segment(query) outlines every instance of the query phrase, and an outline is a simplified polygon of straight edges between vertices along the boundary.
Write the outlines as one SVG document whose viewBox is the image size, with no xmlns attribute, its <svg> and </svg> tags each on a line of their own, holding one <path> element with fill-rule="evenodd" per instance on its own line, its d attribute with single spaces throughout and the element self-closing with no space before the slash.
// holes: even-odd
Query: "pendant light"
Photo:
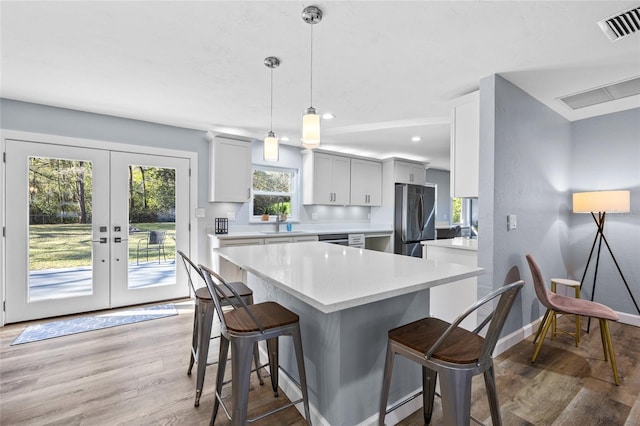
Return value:
<svg viewBox="0 0 640 426">
<path fill-rule="evenodd" d="M 271 69 L 271 78 L 270 111 L 270 130 L 264 140 L 263 147 L 263 157 L 265 161 L 279 161 L 279 141 L 272 129 L 273 115 L 273 69 L 278 67 L 280 64 L 279 58 L 275 57 L 268 57 L 264 59 L 264 65 Z"/>
<path fill-rule="evenodd" d="M 310 25 L 311 30 L 310 69 L 310 106 L 306 111 L 303 117 L 302 134 L 302 145 L 306 148 L 314 149 L 320 146 L 320 115 L 317 114 L 315 109 L 312 105 L 313 77 L 313 25 L 320 22 L 322 18 L 322 10 L 315 6 L 309 6 L 303 9 L 302 17 L 305 22 Z"/>
</svg>

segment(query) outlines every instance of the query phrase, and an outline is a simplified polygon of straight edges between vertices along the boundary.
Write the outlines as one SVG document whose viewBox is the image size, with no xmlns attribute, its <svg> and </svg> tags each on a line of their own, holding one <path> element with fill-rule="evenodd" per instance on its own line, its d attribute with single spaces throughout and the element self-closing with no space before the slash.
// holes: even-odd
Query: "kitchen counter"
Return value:
<svg viewBox="0 0 640 426">
<path fill-rule="evenodd" d="M 276 301 L 299 315 L 313 424 L 318 425 L 352 425 L 376 423 L 385 358 L 388 330 L 428 315 L 429 289 L 483 273 L 481 268 L 453 264 L 317 242 L 228 247 L 216 249 L 218 255 L 246 270 L 246 283 L 254 291 L 254 301 Z M 421 388 L 421 376 L 413 364 L 396 363 L 389 402 L 398 401 Z M 289 340 L 283 337 L 280 341 L 280 365 L 297 380 L 294 355 Z M 417 410 L 422 399 L 418 398 L 388 416 L 389 422 L 396 421 Z M 280 385 L 290 399 L 298 398 L 299 392 L 285 374 L 280 374 Z"/>
<path fill-rule="evenodd" d="M 428 261 L 412 257 L 317 242 L 305 243 L 230 247 L 214 249 L 219 255 L 243 269 L 256 275 L 273 285 L 298 298 L 323 313 L 330 313 L 422 290 L 454 281 L 479 275 L 482 269 L 444 262 Z"/>
<path fill-rule="evenodd" d="M 477 245 L 478 241 L 477 239 L 459 238 L 453 238 L 449 239 L 431 240 L 422 241 L 421 244 L 425 246 L 438 247 L 466 250 L 477 251 Z"/>
<path fill-rule="evenodd" d="M 211 233 L 208 235 L 222 240 L 229 239 L 258 238 L 263 238 L 273 236 L 280 236 L 284 237 L 288 236 L 305 235 L 345 234 L 354 234 L 358 233 L 371 234 L 390 234 L 394 231 L 390 228 L 382 227 L 365 227 L 361 226 L 357 227 L 310 227 L 294 224 L 294 229 L 291 231 L 286 231 L 286 222 L 281 224 L 281 232 L 274 232 L 275 226 L 273 223 L 260 225 L 255 225 L 261 229 L 251 230 L 242 229 L 238 231 L 230 230 L 228 234 L 217 234 Z"/>
</svg>

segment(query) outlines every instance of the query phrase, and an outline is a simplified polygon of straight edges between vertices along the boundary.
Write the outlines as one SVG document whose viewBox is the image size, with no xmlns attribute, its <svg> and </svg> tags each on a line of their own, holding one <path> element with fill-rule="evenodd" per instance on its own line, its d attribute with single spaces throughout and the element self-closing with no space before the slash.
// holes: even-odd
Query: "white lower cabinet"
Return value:
<svg viewBox="0 0 640 426">
<path fill-rule="evenodd" d="M 436 317 L 449 322 L 453 322 L 460 314 L 477 301 L 478 294 L 477 287 L 477 278 L 474 277 L 430 288 L 430 306 L 429 310 L 431 316 Z M 423 249 L 423 257 L 430 260 L 442 261 L 470 266 L 477 267 L 477 251 L 433 246 L 427 244 Z M 461 324 L 462 327 L 471 331 L 477 326 L 477 312 L 472 312 Z"/>
</svg>

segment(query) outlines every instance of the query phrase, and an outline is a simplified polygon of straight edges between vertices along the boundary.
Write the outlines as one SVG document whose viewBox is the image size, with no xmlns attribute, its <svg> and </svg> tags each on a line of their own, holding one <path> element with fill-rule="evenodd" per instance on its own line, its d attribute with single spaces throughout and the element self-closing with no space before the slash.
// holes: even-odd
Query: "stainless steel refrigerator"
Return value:
<svg viewBox="0 0 640 426">
<path fill-rule="evenodd" d="M 422 247 L 419 241 L 435 239 L 435 219 L 436 187 L 432 185 L 424 186 L 420 185 L 402 184 L 396 183 L 395 188 L 394 233 L 394 253 L 416 257 L 422 257 Z"/>
</svg>

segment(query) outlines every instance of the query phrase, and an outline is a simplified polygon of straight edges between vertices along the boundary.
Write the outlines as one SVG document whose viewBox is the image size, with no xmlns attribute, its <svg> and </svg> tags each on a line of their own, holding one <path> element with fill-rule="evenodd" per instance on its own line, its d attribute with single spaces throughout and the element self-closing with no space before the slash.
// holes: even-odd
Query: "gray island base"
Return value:
<svg viewBox="0 0 640 426">
<path fill-rule="evenodd" d="M 253 291 L 255 302 L 270 300 L 275 301 L 299 314 L 313 424 L 337 426 L 369 425 L 377 422 L 388 330 L 426 316 L 429 311 L 429 288 L 481 274 L 482 269 L 318 242 L 221 248 L 216 250 L 219 255 L 246 271 L 246 282 Z M 398 357 L 395 364 L 389 401 L 392 405 L 421 388 L 421 369 L 416 365 Z M 282 338 L 280 342 L 280 365 L 297 380 L 295 358 L 290 339 Z M 400 419 L 420 407 L 421 397 L 410 404 L 387 418 L 388 423 Z M 279 384 L 290 399 L 298 398 L 299 392 L 282 373 Z"/>
</svg>

